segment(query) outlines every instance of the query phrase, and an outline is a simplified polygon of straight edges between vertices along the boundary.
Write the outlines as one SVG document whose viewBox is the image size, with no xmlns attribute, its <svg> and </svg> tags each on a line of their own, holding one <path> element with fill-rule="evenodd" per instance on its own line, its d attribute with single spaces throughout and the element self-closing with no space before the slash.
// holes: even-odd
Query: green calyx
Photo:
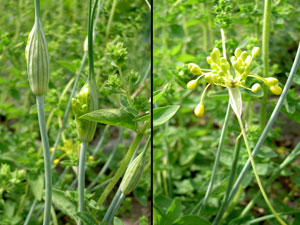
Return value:
<svg viewBox="0 0 300 225">
<path fill-rule="evenodd" d="M 76 95 L 76 97 L 72 99 L 72 110 L 74 114 L 75 118 L 78 135 L 81 140 L 82 141 L 86 142 L 90 142 L 94 137 L 95 132 L 97 123 L 90 121 L 80 119 L 81 116 L 87 113 L 94 111 L 98 109 L 98 102 L 96 89 L 91 88 L 91 83 L 87 82 L 82 88 L 80 92 Z"/>
</svg>

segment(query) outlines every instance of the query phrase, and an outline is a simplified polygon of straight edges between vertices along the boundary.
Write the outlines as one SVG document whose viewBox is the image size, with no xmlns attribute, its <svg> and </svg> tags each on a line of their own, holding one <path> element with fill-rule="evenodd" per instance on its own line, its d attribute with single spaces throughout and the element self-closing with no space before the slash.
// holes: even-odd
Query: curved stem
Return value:
<svg viewBox="0 0 300 225">
<path fill-rule="evenodd" d="M 106 31 L 105 37 L 106 41 L 109 35 L 111 24 L 113 20 L 114 14 L 116 8 L 117 2 L 117 0 L 114 0 L 112 6 L 112 7 L 109 18 L 106 30 Z"/>
<path fill-rule="evenodd" d="M 200 215 L 207 202 L 209 196 L 213 187 L 213 185 L 217 169 L 219 163 L 220 155 L 221 150 L 223 146 L 224 136 L 225 138 L 225 133 L 227 129 L 229 118 L 229 117 L 231 110 L 230 102 L 228 102 L 227 110 L 225 118 L 223 127 L 222 129 L 218 147 L 216 155 L 212 172 L 209 183 L 204 199 L 202 200 L 202 204 L 197 213 L 197 215 Z"/>
<path fill-rule="evenodd" d="M 266 77 L 268 76 L 269 68 L 269 41 L 270 25 L 271 5 L 271 0 L 265 0 L 263 29 L 263 40 L 262 44 L 263 50 L 263 76 Z M 268 95 L 267 88 L 266 86 L 263 86 L 264 95 L 262 101 L 260 112 L 260 124 L 262 131 L 264 128 L 266 120 L 267 104 L 267 99 Z"/>
<path fill-rule="evenodd" d="M 44 96 L 36 96 L 37 107 L 39 124 L 41 137 L 43 146 L 44 161 L 45 187 L 45 203 L 44 218 L 43 225 L 50 225 L 51 209 L 52 187 L 52 179 L 51 168 L 50 155 L 48 138 L 47 134 L 45 118 L 44 111 Z"/>
<path fill-rule="evenodd" d="M 285 225 L 287 224 L 280 218 L 271 204 L 267 195 L 266 194 L 262 184 L 256 168 L 254 159 L 253 158 L 252 153 L 249 146 L 245 130 L 241 119 L 239 115 L 236 114 L 244 140 L 249 157 L 250 158 L 254 174 L 256 178 L 258 185 L 263 196 L 269 208 L 273 214 L 280 224 Z"/>
<path fill-rule="evenodd" d="M 84 196 L 85 178 L 85 161 L 88 144 L 87 142 L 82 142 L 80 153 L 79 163 L 78 174 L 78 186 L 79 204 L 79 212 L 83 212 L 85 210 L 84 201 Z M 78 225 L 82 225 L 82 223 L 80 219 L 78 221 Z"/>
</svg>

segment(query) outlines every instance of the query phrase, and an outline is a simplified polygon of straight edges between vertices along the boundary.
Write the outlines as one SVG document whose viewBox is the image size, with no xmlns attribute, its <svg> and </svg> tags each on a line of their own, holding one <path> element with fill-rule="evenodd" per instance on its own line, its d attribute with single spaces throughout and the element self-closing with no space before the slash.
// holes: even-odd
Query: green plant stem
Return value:
<svg viewBox="0 0 300 225">
<path fill-rule="evenodd" d="M 50 225 L 51 209 L 52 187 L 52 179 L 51 166 L 50 155 L 48 138 L 47 134 L 45 118 L 44 111 L 44 96 L 36 96 L 36 99 L 37 107 L 39 124 L 41 137 L 42 141 L 44 158 L 44 162 L 45 186 L 45 203 L 44 218 L 43 225 Z"/>
<path fill-rule="evenodd" d="M 280 165 L 274 172 L 270 178 L 267 181 L 264 186 L 264 188 L 267 188 L 280 174 L 283 169 L 297 159 L 297 158 L 300 154 L 300 141 L 295 148 L 293 150 L 288 156 Z M 256 194 L 247 205 L 242 212 L 240 216 L 240 218 L 244 217 L 250 210 L 254 205 L 256 201 L 260 195 L 260 192 L 257 192 Z"/>
<path fill-rule="evenodd" d="M 227 59 L 226 52 L 226 45 L 225 36 L 224 29 L 222 28 L 220 29 L 222 40 L 222 44 L 223 56 L 226 60 Z"/>
<path fill-rule="evenodd" d="M 79 163 L 78 174 L 78 187 L 79 205 L 79 212 L 83 212 L 85 209 L 84 200 L 84 196 L 85 178 L 85 164 L 86 152 L 88 147 L 88 143 L 86 142 L 82 142 L 80 153 Z M 78 220 L 78 225 L 82 225 L 82 224 L 81 220 Z"/>
<path fill-rule="evenodd" d="M 125 198 L 125 195 L 121 192 L 117 202 L 116 203 L 108 219 L 108 224 L 110 224 L 113 218 L 121 204 Z"/>
<path fill-rule="evenodd" d="M 106 29 L 105 41 L 106 39 L 107 41 L 109 34 L 110 30 L 114 15 L 117 3 L 117 0 L 114 0 L 112 6 L 112 7 L 109 18 L 108 23 Z"/>
<path fill-rule="evenodd" d="M 258 223 L 265 220 L 274 218 L 274 216 L 272 213 L 271 215 L 267 215 L 262 217 L 251 220 L 245 224 L 248 225 Z M 278 213 L 278 215 L 284 215 L 295 214 L 299 214 L 300 212 L 299 210 L 290 210 L 292 211 L 282 212 Z"/>
<path fill-rule="evenodd" d="M 24 225 L 28 225 L 30 221 L 31 216 L 33 212 L 38 201 L 35 199 L 33 202 L 33 203 L 30 208 L 29 212 L 24 223 Z"/>
<path fill-rule="evenodd" d="M 125 171 L 128 166 L 130 162 L 130 160 L 135 151 L 142 139 L 146 130 L 149 126 L 150 125 L 150 121 L 149 121 L 145 123 L 141 131 L 137 133 L 137 134 L 132 143 L 125 157 L 122 161 L 120 166 L 116 172 L 112 180 L 105 189 L 97 202 L 98 206 L 101 206 L 106 199 L 108 195 L 111 191 L 112 189 L 118 181 Z M 96 214 L 96 210 L 93 214 L 95 215 Z"/>
<path fill-rule="evenodd" d="M 219 224 L 219 222 L 221 219 L 221 215 L 223 215 L 228 198 L 229 194 L 233 184 L 236 171 L 237 167 L 239 154 L 241 146 L 241 136 L 239 136 L 238 138 L 237 136 L 234 152 L 234 156 L 231 169 L 230 172 L 229 179 L 225 195 L 224 194 L 223 200 L 216 217 L 213 222 L 212 224 L 214 225 Z"/>
<path fill-rule="evenodd" d="M 269 71 L 269 40 L 270 26 L 271 6 L 271 0 L 265 0 L 264 14 L 263 31 L 262 45 L 263 49 L 262 55 L 263 57 L 263 76 L 267 78 Z M 266 122 L 267 108 L 268 89 L 265 85 L 264 87 L 263 85 L 263 89 L 264 93 L 261 105 L 260 114 L 260 125 L 262 130 L 263 130 Z"/>
<path fill-rule="evenodd" d="M 249 157 L 250 158 L 254 174 L 256 178 L 258 185 L 263 196 L 269 208 L 276 218 L 280 224 L 285 225 L 287 224 L 280 218 L 271 204 L 267 195 L 266 194 L 262 184 L 256 168 L 254 159 L 253 158 L 252 153 L 249 146 L 246 134 L 241 118 L 238 114 L 236 114 L 243 136 L 246 147 Z"/>
<path fill-rule="evenodd" d="M 204 199 L 202 200 L 202 204 L 199 209 L 197 213 L 197 215 L 200 215 L 206 204 L 209 196 L 213 187 L 213 185 L 215 178 L 220 158 L 220 153 L 223 146 L 224 139 L 228 124 L 229 118 L 230 112 L 231 114 L 231 109 L 230 102 L 228 102 L 227 110 L 221 134 L 217 151 L 216 155 L 212 172 L 209 183 Z"/>
<path fill-rule="evenodd" d="M 259 139 L 253 151 L 253 157 L 255 157 L 259 150 L 261 146 L 264 142 L 266 138 L 269 131 L 273 125 L 279 113 L 284 101 L 287 96 L 289 89 L 291 86 L 294 77 L 296 73 L 300 63 L 300 44 L 299 44 L 295 59 L 286 83 L 284 87 L 283 91 L 276 105 L 268 122 Z M 228 203 L 231 201 L 238 189 L 242 180 L 247 172 L 248 169 L 251 163 L 249 158 L 248 160 L 244 166 L 237 179 L 230 193 L 230 195 L 228 199 Z"/>
</svg>

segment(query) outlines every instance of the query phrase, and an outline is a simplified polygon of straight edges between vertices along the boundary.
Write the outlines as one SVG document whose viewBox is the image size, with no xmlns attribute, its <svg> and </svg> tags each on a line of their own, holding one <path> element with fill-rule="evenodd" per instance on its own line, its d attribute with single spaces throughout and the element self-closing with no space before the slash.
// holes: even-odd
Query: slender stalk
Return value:
<svg viewBox="0 0 300 225">
<path fill-rule="evenodd" d="M 213 184 L 215 179 L 216 173 L 220 158 L 221 148 L 222 150 L 225 134 L 225 133 L 227 129 L 229 118 L 230 112 L 231 114 L 231 109 L 230 102 L 228 102 L 227 110 L 225 118 L 223 127 L 222 129 L 218 147 L 216 155 L 212 172 L 209 183 L 204 199 L 202 200 L 202 204 L 199 209 L 197 213 L 197 215 L 200 215 L 207 202 L 209 196 L 213 187 Z"/>
<path fill-rule="evenodd" d="M 272 213 L 271 215 L 267 215 L 262 217 L 251 220 L 245 224 L 248 225 L 258 223 L 265 220 L 274 218 L 274 216 Z M 295 214 L 299 214 L 300 212 L 299 210 L 290 210 L 292 211 L 282 212 L 278 213 L 278 215 L 284 215 Z"/>
<path fill-rule="evenodd" d="M 110 30 L 114 15 L 117 3 L 117 0 L 114 0 L 112 6 L 112 7 L 109 18 L 108 23 L 106 29 L 106 39 L 105 37 L 106 41 L 109 35 Z"/>
<path fill-rule="evenodd" d="M 239 154 L 241 145 L 241 136 L 239 136 L 238 138 L 237 136 L 234 152 L 234 157 L 230 173 L 226 192 L 224 196 L 223 200 L 216 217 L 213 222 L 213 225 L 219 224 L 219 222 L 223 213 L 225 209 L 226 204 L 228 199 L 229 194 L 233 184 L 236 171 L 237 167 Z"/>
<path fill-rule="evenodd" d="M 30 208 L 29 212 L 24 223 L 24 225 L 28 225 L 30 221 L 31 215 L 32 215 L 37 202 L 36 198 L 33 202 L 33 203 Z"/>
<path fill-rule="evenodd" d="M 295 148 L 293 150 L 288 156 L 280 165 L 274 172 L 270 178 L 267 181 L 264 186 L 264 188 L 266 188 L 279 176 L 281 171 L 287 166 L 293 162 L 300 154 L 300 141 Z M 260 192 L 257 192 L 256 194 L 247 205 L 242 212 L 240 216 L 240 218 L 244 217 L 250 210 L 254 205 L 256 201 L 260 195 Z"/>
<path fill-rule="evenodd" d="M 300 63 L 300 44 L 299 44 L 295 60 L 294 60 L 292 68 L 287 81 L 285 85 L 282 93 L 268 122 L 253 151 L 253 157 L 255 157 L 259 150 L 261 146 L 264 142 L 266 138 L 269 131 L 273 125 L 279 113 L 285 99 L 287 97 L 288 91 L 291 86 L 294 77 L 296 73 Z M 228 199 L 228 204 L 232 199 L 237 191 L 239 187 L 241 182 L 245 175 L 250 165 L 250 159 L 248 159 L 237 179 L 230 193 L 230 195 Z"/>
<path fill-rule="evenodd" d="M 44 160 L 45 188 L 45 203 L 44 218 L 43 225 L 50 225 L 51 209 L 52 187 L 52 179 L 51 166 L 50 155 L 48 138 L 47 134 L 45 118 L 44 111 L 44 96 L 36 96 L 36 100 L 37 106 L 38 116 L 40 131 L 43 147 Z"/>
<path fill-rule="evenodd" d="M 271 0 L 265 0 L 264 14 L 263 31 L 262 45 L 263 49 L 262 55 L 263 57 L 263 76 L 267 78 L 269 71 L 269 41 L 270 25 L 271 5 Z M 264 95 L 262 100 L 260 112 L 260 125 L 262 130 L 263 130 L 266 122 L 267 104 L 268 91 L 266 86 L 263 86 Z"/>
<path fill-rule="evenodd" d="M 79 204 L 79 212 L 83 212 L 85 210 L 84 201 L 84 196 L 85 178 L 85 164 L 86 152 L 88 147 L 88 143 L 86 142 L 82 142 L 80 153 L 79 165 L 78 172 L 78 186 Z M 81 220 L 78 220 L 78 225 L 82 225 L 82 224 Z"/>
<path fill-rule="evenodd" d="M 108 219 L 108 224 L 110 224 L 113 218 L 121 204 L 125 198 L 125 195 L 121 192 L 118 200 L 115 205 L 115 206 Z"/>
<path fill-rule="evenodd" d="M 223 56 L 226 60 L 227 59 L 226 52 L 226 46 L 225 35 L 224 30 L 222 27 L 220 30 L 222 38 L 222 44 Z"/>
<path fill-rule="evenodd" d="M 287 224 L 280 218 L 271 204 L 267 195 L 266 194 L 262 184 L 256 168 L 255 162 L 253 158 L 252 153 L 249 146 L 245 130 L 241 119 L 239 115 L 237 114 L 236 114 L 244 140 L 249 157 L 250 158 L 254 174 L 256 178 L 258 185 L 263 196 L 269 208 L 276 218 L 280 224 L 285 225 Z"/>
<path fill-rule="evenodd" d="M 142 139 L 146 130 L 149 126 L 150 125 L 150 121 L 149 121 L 145 123 L 141 131 L 137 134 L 132 143 L 125 157 L 122 161 L 120 166 L 116 172 L 112 180 L 109 184 L 105 189 L 99 199 L 97 203 L 100 207 L 106 199 L 108 195 L 111 191 L 112 189 L 118 181 L 125 171 L 128 166 L 130 162 L 130 160 L 135 151 Z M 95 216 L 96 211 L 93 213 Z"/>
</svg>

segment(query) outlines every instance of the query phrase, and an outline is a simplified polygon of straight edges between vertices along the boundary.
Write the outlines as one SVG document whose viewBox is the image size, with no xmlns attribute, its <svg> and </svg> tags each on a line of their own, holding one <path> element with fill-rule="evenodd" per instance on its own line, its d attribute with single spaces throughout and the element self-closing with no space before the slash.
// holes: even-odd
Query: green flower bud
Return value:
<svg viewBox="0 0 300 225">
<path fill-rule="evenodd" d="M 251 91 L 254 93 L 258 93 L 256 92 L 260 91 L 261 87 L 262 86 L 258 83 L 256 83 L 251 87 Z"/>
<path fill-rule="evenodd" d="M 240 65 L 237 60 L 236 62 L 235 60 L 235 63 L 234 61 L 232 65 L 235 70 L 239 72 L 240 70 Z"/>
<path fill-rule="evenodd" d="M 81 141 L 90 142 L 94 137 L 95 132 L 97 123 L 90 121 L 80 119 L 81 116 L 87 113 L 94 111 L 98 109 L 98 101 L 96 89 L 94 80 L 90 82 L 88 81 L 83 87 L 80 92 L 76 95 L 76 97 L 72 99 L 72 108 L 75 118 L 75 119 L 77 130 L 78 135 L 81 140 Z"/>
<path fill-rule="evenodd" d="M 200 118 L 201 117 L 204 115 L 204 105 L 201 103 L 199 103 L 196 107 L 194 111 L 194 114 L 198 117 Z"/>
<path fill-rule="evenodd" d="M 236 48 L 235 52 L 235 56 L 238 57 L 241 55 L 242 51 L 240 48 Z"/>
<path fill-rule="evenodd" d="M 189 90 L 194 90 L 197 85 L 197 80 L 192 80 L 188 82 L 187 87 Z"/>
<path fill-rule="evenodd" d="M 211 57 L 209 55 L 206 59 L 208 64 L 212 64 L 213 62 Z"/>
<path fill-rule="evenodd" d="M 244 50 L 241 54 L 241 58 L 244 62 L 246 60 L 247 56 L 247 52 L 245 51 Z"/>
<path fill-rule="evenodd" d="M 282 92 L 282 88 L 281 87 L 277 85 L 274 85 L 270 87 L 271 92 L 276 95 L 280 95 Z"/>
<path fill-rule="evenodd" d="M 212 63 L 211 66 L 212 69 L 214 70 L 218 70 L 219 69 L 216 63 Z"/>
<path fill-rule="evenodd" d="M 29 35 L 27 45 L 25 50 L 25 54 L 27 65 L 27 69 L 28 77 L 31 89 L 34 95 L 39 96 L 45 95 L 48 89 L 49 77 L 50 70 L 49 72 L 49 60 L 47 44 L 44 32 L 41 21 L 36 21 Z"/>
<path fill-rule="evenodd" d="M 278 79 L 271 77 L 267 78 L 264 79 L 266 80 L 265 83 L 267 86 L 272 86 L 277 84 L 278 83 Z"/>
<path fill-rule="evenodd" d="M 188 67 L 192 74 L 193 73 L 195 75 L 201 75 L 202 73 L 202 72 L 201 68 L 197 65 L 193 63 L 189 63 L 188 66 Z"/>
<path fill-rule="evenodd" d="M 220 53 L 219 49 L 215 48 L 214 48 L 210 55 L 211 58 L 213 62 L 218 63 L 219 63 L 220 57 Z"/>
<path fill-rule="evenodd" d="M 214 80 L 212 74 L 206 74 L 205 77 L 205 79 L 208 83 L 213 84 L 214 82 Z"/>
<path fill-rule="evenodd" d="M 126 195 L 127 195 L 133 191 L 136 187 L 137 186 L 142 175 L 144 170 L 146 158 L 146 156 L 145 152 L 142 152 L 135 158 L 129 166 L 125 173 L 125 174 L 120 185 L 120 189 L 123 194 Z"/>
<path fill-rule="evenodd" d="M 232 56 L 231 59 L 231 63 L 235 62 L 237 59 L 235 56 Z"/>
<path fill-rule="evenodd" d="M 227 62 L 227 60 L 226 59 L 222 57 L 220 60 L 220 63 L 222 63 L 226 64 Z"/>
<path fill-rule="evenodd" d="M 259 53 L 260 52 L 260 48 L 258 47 L 254 47 L 252 51 L 252 57 L 256 57 Z"/>
<path fill-rule="evenodd" d="M 227 64 L 223 63 L 222 62 L 220 66 L 221 68 L 221 69 L 225 74 L 226 72 L 228 68 L 227 69 Z"/>
</svg>

